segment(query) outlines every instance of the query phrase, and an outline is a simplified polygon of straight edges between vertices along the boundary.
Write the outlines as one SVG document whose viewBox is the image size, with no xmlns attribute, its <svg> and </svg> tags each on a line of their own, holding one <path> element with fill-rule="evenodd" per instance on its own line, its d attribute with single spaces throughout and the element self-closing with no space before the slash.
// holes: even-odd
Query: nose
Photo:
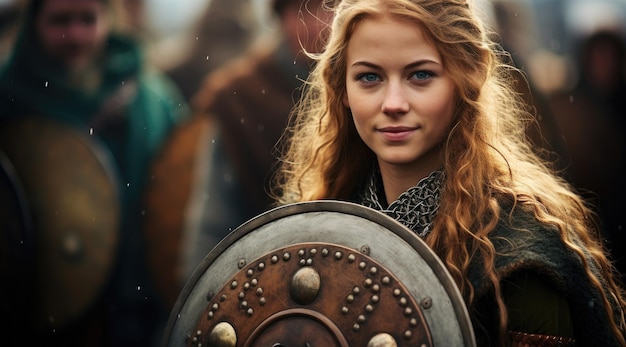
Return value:
<svg viewBox="0 0 626 347">
<path fill-rule="evenodd" d="M 79 21 L 74 20 L 66 26 L 65 39 L 70 42 L 75 43 L 83 42 L 88 36 L 91 28 L 87 25 Z"/>
<path fill-rule="evenodd" d="M 409 104 L 407 98 L 406 92 L 400 82 L 394 82 L 388 84 L 382 105 L 382 112 L 389 116 L 396 116 L 401 115 L 409 111 Z"/>
</svg>

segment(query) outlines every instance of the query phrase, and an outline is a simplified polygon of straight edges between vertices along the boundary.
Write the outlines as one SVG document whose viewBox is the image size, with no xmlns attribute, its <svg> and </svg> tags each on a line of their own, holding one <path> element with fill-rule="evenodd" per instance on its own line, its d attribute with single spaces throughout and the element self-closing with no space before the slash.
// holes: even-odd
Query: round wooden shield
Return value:
<svg viewBox="0 0 626 347">
<path fill-rule="evenodd" d="M 22 184 L 33 222 L 35 265 L 36 306 L 33 324 L 42 329 L 54 329 L 80 317 L 102 291 L 111 269 L 117 244 L 120 215 L 116 173 L 110 155 L 88 131 L 83 134 L 53 121 L 37 117 L 23 117 L 0 126 L 0 150 L 4 152 L 14 166 L 16 175 Z"/>
<path fill-rule="evenodd" d="M 34 270 L 33 263 L 33 238 L 32 221 L 25 194 L 12 163 L 0 149 L 0 283 L 0 309 L 12 318 L 4 325 L 8 325 L 7 332 L 13 332 L 28 323 L 28 316 L 32 309 L 31 295 L 33 290 L 32 275 Z"/>
<path fill-rule="evenodd" d="M 153 163 L 150 172 L 151 178 L 146 187 L 145 200 L 145 213 L 143 229 L 145 234 L 147 259 L 158 290 L 161 297 L 168 308 L 172 308 L 183 286 L 185 274 L 182 268 L 181 252 L 184 226 L 189 213 L 188 206 L 194 192 L 193 188 L 198 175 L 206 175 L 208 168 L 205 162 L 208 155 L 205 151 L 210 147 L 208 142 L 212 134 L 210 121 L 208 117 L 198 116 L 190 119 L 179 127 L 168 140 Z"/>
<path fill-rule="evenodd" d="M 181 293 L 170 317 L 164 336 L 163 346 L 439 346 L 475 346 L 475 339 L 469 315 L 459 290 L 444 265 L 429 247 L 411 231 L 393 219 L 377 211 L 352 203 L 333 201 L 316 201 L 283 206 L 256 217 L 235 230 L 213 249 L 198 268 Z"/>
</svg>

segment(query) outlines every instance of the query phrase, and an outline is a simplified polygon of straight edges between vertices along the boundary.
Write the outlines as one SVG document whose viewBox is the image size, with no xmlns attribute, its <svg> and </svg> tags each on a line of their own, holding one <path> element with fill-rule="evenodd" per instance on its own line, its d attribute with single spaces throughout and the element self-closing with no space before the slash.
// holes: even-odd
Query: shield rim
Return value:
<svg viewBox="0 0 626 347">
<path fill-rule="evenodd" d="M 428 245 L 411 230 L 393 218 L 381 212 L 362 205 L 350 202 L 335 200 L 316 200 L 283 205 L 269 210 L 247 221 L 232 231 L 213 248 L 196 268 L 185 284 L 173 307 L 165 327 L 161 346 L 166 347 L 170 345 L 171 335 L 182 311 L 196 286 L 207 270 L 228 248 L 244 236 L 273 221 L 299 214 L 322 212 L 335 212 L 362 218 L 379 225 L 399 237 L 418 253 L 430 267 L 434 274 L 440 282 L 452 304 L 455 315 L 459 322 L 460 332 L 465 346 L 476 347 L 476 340 L 468 310 L 459 289 L 441 260 Z"/>
</svg>

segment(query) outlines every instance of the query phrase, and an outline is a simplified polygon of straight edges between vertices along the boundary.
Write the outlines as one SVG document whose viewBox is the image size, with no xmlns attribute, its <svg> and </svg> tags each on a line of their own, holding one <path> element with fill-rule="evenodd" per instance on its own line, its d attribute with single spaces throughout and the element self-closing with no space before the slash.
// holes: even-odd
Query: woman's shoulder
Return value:
<svg viewBox="0 0 626 347">
<path fill-rule="evenodd" d="M 489 237 L 497 253 L 496 266 L 502 277 L 521 269 L 533 268 L 538 271 L 546 273 L 559 272 L 566 270 L 580 269 L 581 262 L 578 256 L 564 242 L 560 231 L 557 226 L 539 220 L 531 210 L 519 205 L 515 206 L 503 205 L 498 223 Z"/>
<path fill-rule="evenodd" d="M 496 256 L 494 262 L 496 273 L 503 283 L 523 274 L 529 274 L 542 282 L 542 288 L 549 288 L 558 297 L 563 297 L 569 304 L 577 340 L 581 338 L 582 345 L 587 345 L 592 333 L 597 335 L 597 341 L 606 341 L 611 346 L 614 338 L 609 330 L 605 307 L 599 291 L 592 283 L 589 273 L 585 268 L 582 257 L 587 257 L 586 262 L 594 273 L 599 271 L 582 246 L 577 253 L 562 240 L 561 232 L 556 226 L 538 219 L 532 211 L 522 206 L 510 206 L 504 205 L 497 225 L 489 237 L 494 247 Z M 480 257 L 475 257 L 469 275 L 478 297 L 489 293 L 490 285 L 483 274 L 484 266 L 480 265 Z M 570 238 L 571 242 L 576 243 L 576 238 Z M 599 281 L 603 281 L 602 276 L 598 276 Z"/>
<path fill-rule="evenodd" d="M 502 204 L 497 224 L 488 237 L 494 248 L 496 256 L 494 265 L 499 278 L 506 278 L 520 271 L 532 271 L 550 279 L 557 288 L 563 291 L 567 291 L 569 286 L 567 274 L 576 274 L 576 276 L 584 276 L 581 259 L 574 251 L 570 249 L 562 239 L 561 233 L 556 226 L 540 221 L 531 210 L 519 205 Z M 488 284 L 482 273 L 485 267 L 480 264 L 481 256 L 473 259 L 469 274 L 474 286 L 479 293 L 487 290 Z"/>
</svg>

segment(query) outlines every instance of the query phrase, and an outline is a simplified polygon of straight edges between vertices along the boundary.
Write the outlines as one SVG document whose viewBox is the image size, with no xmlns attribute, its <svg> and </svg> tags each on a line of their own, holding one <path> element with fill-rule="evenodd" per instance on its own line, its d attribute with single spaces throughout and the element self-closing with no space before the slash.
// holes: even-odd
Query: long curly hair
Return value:
<svg viewBox="0 0 626 347">
<path fill-rule="evenodd" d="M 366 18 L 387 15 L 413 22 L 420 26 L 438 49 L 445 69 L 454 81 L 458 97 L 455 121 L 443 142 L 442 163 L 446 178 L 438 214 L 433 223 L 433 232 L 424 240 L 442 259 L 470 306 L 474 300 L 474 290 L 467 276 L 470 260 L 480 253 L 489 281 L 494 289 L 499 312 L 500 337 L 505 336 L 508 318 L 494 263 L 497 254 L 489 236 L 500 218 L 501 202 L 505 200 L 534 213 L 538 221 L 555 227 L 564 243 L 581 258 L 593 284 L 603 296 L 613 331 L 621 343 L 625 345 L 623 308 L 626 304 L 613 269 L 600 240 L 593 210 L 554 169 L 552 164 L 538 157 L 528 138 L 526 130 L 534 118 L 513 85 L 513 73 L 518 73 L 510 63 L 510 58 L 495 41 L 467 0 L 343 0 L 334 7 L 335 14 L 325 51 L 312 57 L 318 61 L 305 86 L 305 93 L 293 112 L 290 126 L 284 134 L 284 150 L 273 192 L 278 204 L 324 199 L 349 199 L 363 175 L 370 172 L 375 155 L 359 137 L 348 108 L 342 103 L 346 90 L 346 47 L 358 23 Z M 602 284 L 606 282 L 614 298 L 608 298 Z M 613 308 L 612 300 L 616 301 L 621 308 Z M 592 268 L 600 268 L 600 274 L 593 273 Z"/>
</svg>

